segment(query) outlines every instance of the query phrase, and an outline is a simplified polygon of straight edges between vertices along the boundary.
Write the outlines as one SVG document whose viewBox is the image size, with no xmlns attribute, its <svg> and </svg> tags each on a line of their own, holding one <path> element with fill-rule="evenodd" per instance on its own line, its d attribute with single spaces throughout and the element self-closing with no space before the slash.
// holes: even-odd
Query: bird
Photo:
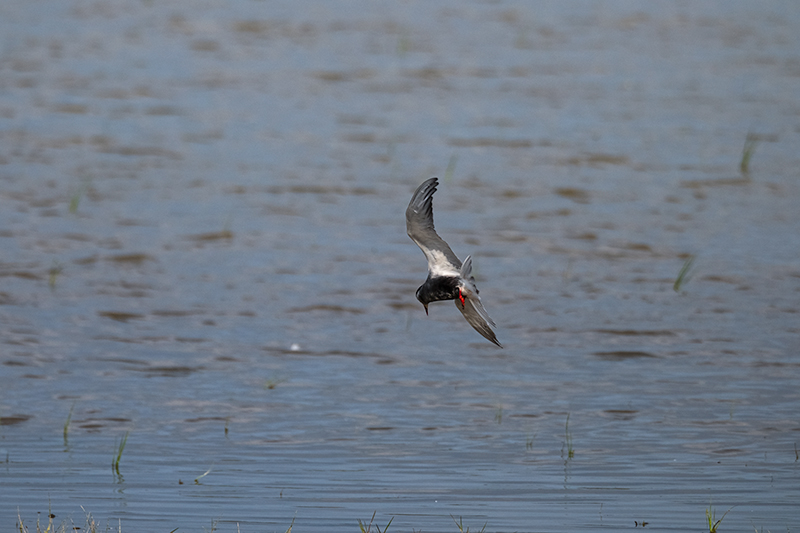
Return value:
<svg viewBox="0 0 800 533">
<path fill-rule="evenodd" d="M 438 178 L 432 177 L 421 184 L 414 193 L 406 210 L 406 223 L 408 235 L 419 247 L 425 255 L 428 265 L 428 273 L 426 281 L 417 289 L 416 296 L 428 315 L 428 305 L 432 302 L 446 300 L 454 300 L 456 306 L 470 325 L 485 338 L 501 348 L 502 346 L 492 328 L 496 326 L 482 304 L 472 271 L 472 260 L 470 255 L 462 263 L 449 246 L 436 232 L 434 226 L 432 199 L 438 185 Z"/>
</svg>

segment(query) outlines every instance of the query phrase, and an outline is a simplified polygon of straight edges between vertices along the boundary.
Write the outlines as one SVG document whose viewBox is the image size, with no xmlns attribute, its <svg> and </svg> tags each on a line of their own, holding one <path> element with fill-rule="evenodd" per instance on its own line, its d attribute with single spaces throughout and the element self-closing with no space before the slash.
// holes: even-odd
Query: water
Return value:
<svg viewBox="0 0 800 533">
<path fill-rule="evenodd" d="M 621 531 L 702 531 L 711 505 L 723 531 L 798 530 L 798 458 L 800 245 L 798 9 L 792 2 L 683 4 L 458 2 L 422 3 L 236 2 L 11 2 L 0 7 L 0 391 L 0 525 L 10 531 L 20 517 L 30 530 L 52 510 L 55 525 L 85 527 L 87 511 L 102 527 L 127 531 L 287 531 L 358 531 L 358 519 L 397 531 L 458 531 L 453 519 L 476 531 Z M 413 293 L 425 276 L 424 257 L 405 234 L 403 213 L 414 188 L 432 174 L 443 180 L 435 199 L 437 229 L 460 257 L 472 254 L 485 306 L 498 324 L 501 351 L 472 331 L 451 303 L 433 304 L 428 318 Z M 746 175 L 738 168 L 748 132 L 758 140 Z M 672 286 L 690 256 L 696 257 L 678 293 Z M 125 434 L 129 435 L 117 471 L 110 465 Z"/>
</svg>

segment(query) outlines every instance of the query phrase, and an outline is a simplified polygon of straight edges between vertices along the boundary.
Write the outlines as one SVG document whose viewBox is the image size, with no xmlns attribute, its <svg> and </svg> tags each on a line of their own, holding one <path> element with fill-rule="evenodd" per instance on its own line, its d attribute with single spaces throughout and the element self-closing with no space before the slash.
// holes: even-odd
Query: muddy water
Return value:
<svg viewBox="0 0 800 533">
<path fill-rule="evenodd" d="M 453 516 L 472 530 L 501 531 L 615 531 L 642 527 L 656 531 L 701 531 L 711 504 L 724 531 L 793 531 L 799 528 L 800 262 L 800 106 L 800 11 L 792 2 L 687 4 L 452 2 L 427 3 L 123 2 L 3 2 L 0 16 L 0 525 L 10 531 L 20 515 L 29 529 L 51 509 L 56 525 L 85 527 L 84 508 L 102 525 L 129 531 L 287 531 L 357 531 L 359 518 L 399 531 L 457 531 Z M 426 275 L 423 256 L 405 234 L 403 212 L 415 186 L 433 174 L 443 179 L 435 200 L 437 228 L 461 257 L 472 254 L 485 305 L 499 326 L 500 351 L 471 330 L 450 303 L 433 305 L 427 318 L 413 294 Z M 748 132 L 755 143 L 745 173 L 740 166 Z M 117 471 L 110 464 L 125 434 L 129 435 Z M 676 292 L 672 286 L 690 257 L 695 258 Z"/>
</svg>

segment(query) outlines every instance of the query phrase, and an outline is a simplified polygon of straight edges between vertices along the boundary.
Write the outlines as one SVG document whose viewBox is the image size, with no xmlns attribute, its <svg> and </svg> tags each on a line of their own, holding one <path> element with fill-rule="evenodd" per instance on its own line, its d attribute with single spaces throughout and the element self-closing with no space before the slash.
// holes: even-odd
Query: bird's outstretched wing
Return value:
<svg viewBox="0 0 800 533">
<path fill-rule="evenodd" d="M 457 274 L 461 267 L 461 262 L 448 245 L 435 231 L 434 226 L 432 203 L 432 199 L 438 184 L 437 178 L 433 177 L 422 183 L 415 192 L 406 210 L 406 216 L 407 232 L 409 236 L 420 248 L 426 256 L 429 274 L 434 276 L 441 275 L 452 275 Z"/>
<path fill-rule="evenodd" d="M 495 324 L 488 315 L 479 298 L 476 295 L 472 296 L 465 296 L 463 306 L 459 299 L 455 299 L 455 304 L 469 324 L 479 333 L 488 340 L 502 348 L 502 346 L 498 340 L 492 328 Z"/>
<path fill-rule="evenodd" d="M 485 338 L 502 348 L 502 346 L 497 339 L 492 327 L 496 325 L 483 306 L 479 296 L 477 287 L 471 273 L 472 271 L 471 256 L 467 256 L 460 270 L 461 282 L 461 294 L 464 298 L 463 305 L 460 299 L 455 299 L 456 306 L 470 325 Z"/>
</svg>

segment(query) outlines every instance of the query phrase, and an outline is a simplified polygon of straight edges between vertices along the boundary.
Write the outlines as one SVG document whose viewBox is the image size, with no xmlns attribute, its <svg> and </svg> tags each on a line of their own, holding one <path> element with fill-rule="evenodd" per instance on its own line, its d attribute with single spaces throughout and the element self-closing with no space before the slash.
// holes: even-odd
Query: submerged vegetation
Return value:
<svg viewBox="0 0 800 533">
<path fill-rule="evenodd" d="M 461 517 L 460 516 L 457 522 L 455 518 L 455 517 L 451 515 L 451 517 L 457 526 L 460 533 L 469 533 L 470 531 L 469 527 L 467 526 L 464 530 L 463 522 Z M 481 530 L 477 533 L 484 533 L 485 529 L 486 529 L 487 523 L 485 523 Z"/>
<path fill-rule="evenodd" d="M 562 448 L 562 458 L 564 454 L 564 449 L 566 449 L 566 454 L 568 459 L 574 458 L 574 451 L 573 447 L 572 434 L 569 429 L 569 423 L 570 413 L 568 413 L 565 424 L 565 437 L 564 448 Z"/>
<path fill-rule="evenodd" d="M 55 289 L 57 279 L 63 270 L 63 266 L 59 262 L 54 260 L 52 265 L 48 272 L 48 284 L 51 290 Z"/>
<path fill-rule="evenodd" d="M 80 202 L 82 198 L 88 191 L 90 187 L 91 183 L 90 178 L 84 178 L 79 188 L 75 191 L 71 197 L 69 205 L 69 213 L 73 214 L 77 213 Z"/>
<path fill-rule="evenodd" d="M 200 480 L 211 473 L 213 468 L 213 464 L 212 467 L 211 467 L 202 474 L 198 476 L 198 477 L 194 479 L 194 483 L 198 485 L 200 484 Z"/>
<path fill-rule="evenodd" d="M 377 511 L 375 511 L 372 516 L 368 524 L 363 523 L 359 518 L 358 523 L 361 533 L 371 533 L 375 517 Z M 393 516 L 382 530 L 376 523 L 375 528 L 377 531 L 377 533 L 385 533 L 388 529 L 394 518 Z"/>
<path fill-rule="evenodd" d="M 68 434 L 72 416 L 74 410 L 75 404 L 74 402 L 71 407 L 64 425 L 63 430 L 63 435 L 64 445 L 66 449 L 68 446 Z"/>
<path fill-rule="evenodd" d="M 49 507 L 46 514 L 47 522 L 42 521 L 41 513 L 37 513 L 35 525 L 28 526 L 24 521 L 18 509 L 16 531 L 20 533 L 66 533 L 70 531 L 85 531 L 89 533 L 108 532 L 116 531 L 122 533 L 121 520 L 117 520 L 116 527 L 112 528 L 110 524 L 103 526 L 88 512 L 81 506 L 83 512 L 85 516 L 85 523 L 82 528 L 69 517 L 63 520 L 60 524 L 56 525 L 55 520 L 56 516 Z M 360 533 L 386 533 L 393 521 L 393 516 L 382 529 L 375 521 L 377 511 L 375 511 L 368 522 L 357 519 Z M 735 506 L 730 508 L 717 520 L 715 510 L 711 504 L 705 509 L 705 514 L 709 533 L 717 533 L 721 523 L 726 516 Z M 470 533 L 470 527 L 464 525 L 462 517 L 455 518 L 451 513 L 450 517 L 453 521 L 459 533 Z M 644 528 L 649 525 L 648 521 L 636 520 L 633 527 Z M 292 533 L 296 518 L 295 515 L 285 533 Z M 219 519 L 212 520 L 211 532 L 216 531 Z M 476 533 L 485 533 L 488 523 L 487 521 Z M 760 531 L 754 525 L 755 533 L 762 533 L 764 528 Z M 174 528 L 168 532 L 173 533 L 181 528 Z M 237 532 L 240 530 L 237 523 Z"/>
<path fill-rule="evenodd" d="M 81 506 L 81 510 L 85 513 L 85 522 L 83 527 L 79 526 L 70 519 L 64 520 L 60 525 L 56 526 L 53 520 L 57 517 L 49 509 L 47 515 L 48 520 L 46 524 L 43 524 L 40 516 L 37 516 L 35 529 L 29 528 L 24 522 L 19 512 L 17 514 L 17 531 L 21 533 L 66 533 L 72 531 L 84 531 L 89 533 L 106 532 L 114 531 L 109 525 L 102 527 L 94 518 L 94 517 Z M 117 531 L 121 533 L 121 521 L 117 522 Z"/>
<path fill-rule="evenodd" d="M 121 476 L 120 475 L 119 465 L 129 434 L 127 430 L 117 446 L 117 451 L 116 455 L 112 458 L 112 467 L 117 476 Z"/>
<path fill-rule="evenodd" d="M 537 435 L 528 433 L 526 436 L 526 451 L 530 451 L 533 450 L 533 446 L 535 437 Z"/>
<path fill-rule="evenodd" d="M 705 512 L 709 530 L 709 533 L 716 533 L 719 525 L 728 513 L 733 507 L 729 508 L 722 516 L 718 521 L 715 516 L 715 511 L 711 505 L 705 510 Z"/>
<path fill-rule="evenodd" d="M 503 419 L 503 409 L 502 405 L 498 405 L 495 410 L 495 414 L 494 419 L 498 424 L 501 424 Z"/>
<path fill-rule="evenodd" d="M 761 140 L 759 136 L 751 132 L 748 131 L 742 151 L 742 155 L 740 163 L 740 171 L 744 178 L 749 177 L 749 164 L 752 156 L 759 141 Z"/>
<path fill-rule="evenodd" d="M 266 380 L 264 384 L 264 389 L 272 390 L 276 388 L 280 384 L 289 380 L 283 377 L 271 377 Z"/>
<path fill-rule="evenodd" d="M 693 264 L 695 259 L 695 255 L 689 255 L 685 261 L 674 283 L 673 288 L 674 292 L 680 292 L 682 286 L 686 283 L 691 279 L 690 270 Z"/>
</svg>

